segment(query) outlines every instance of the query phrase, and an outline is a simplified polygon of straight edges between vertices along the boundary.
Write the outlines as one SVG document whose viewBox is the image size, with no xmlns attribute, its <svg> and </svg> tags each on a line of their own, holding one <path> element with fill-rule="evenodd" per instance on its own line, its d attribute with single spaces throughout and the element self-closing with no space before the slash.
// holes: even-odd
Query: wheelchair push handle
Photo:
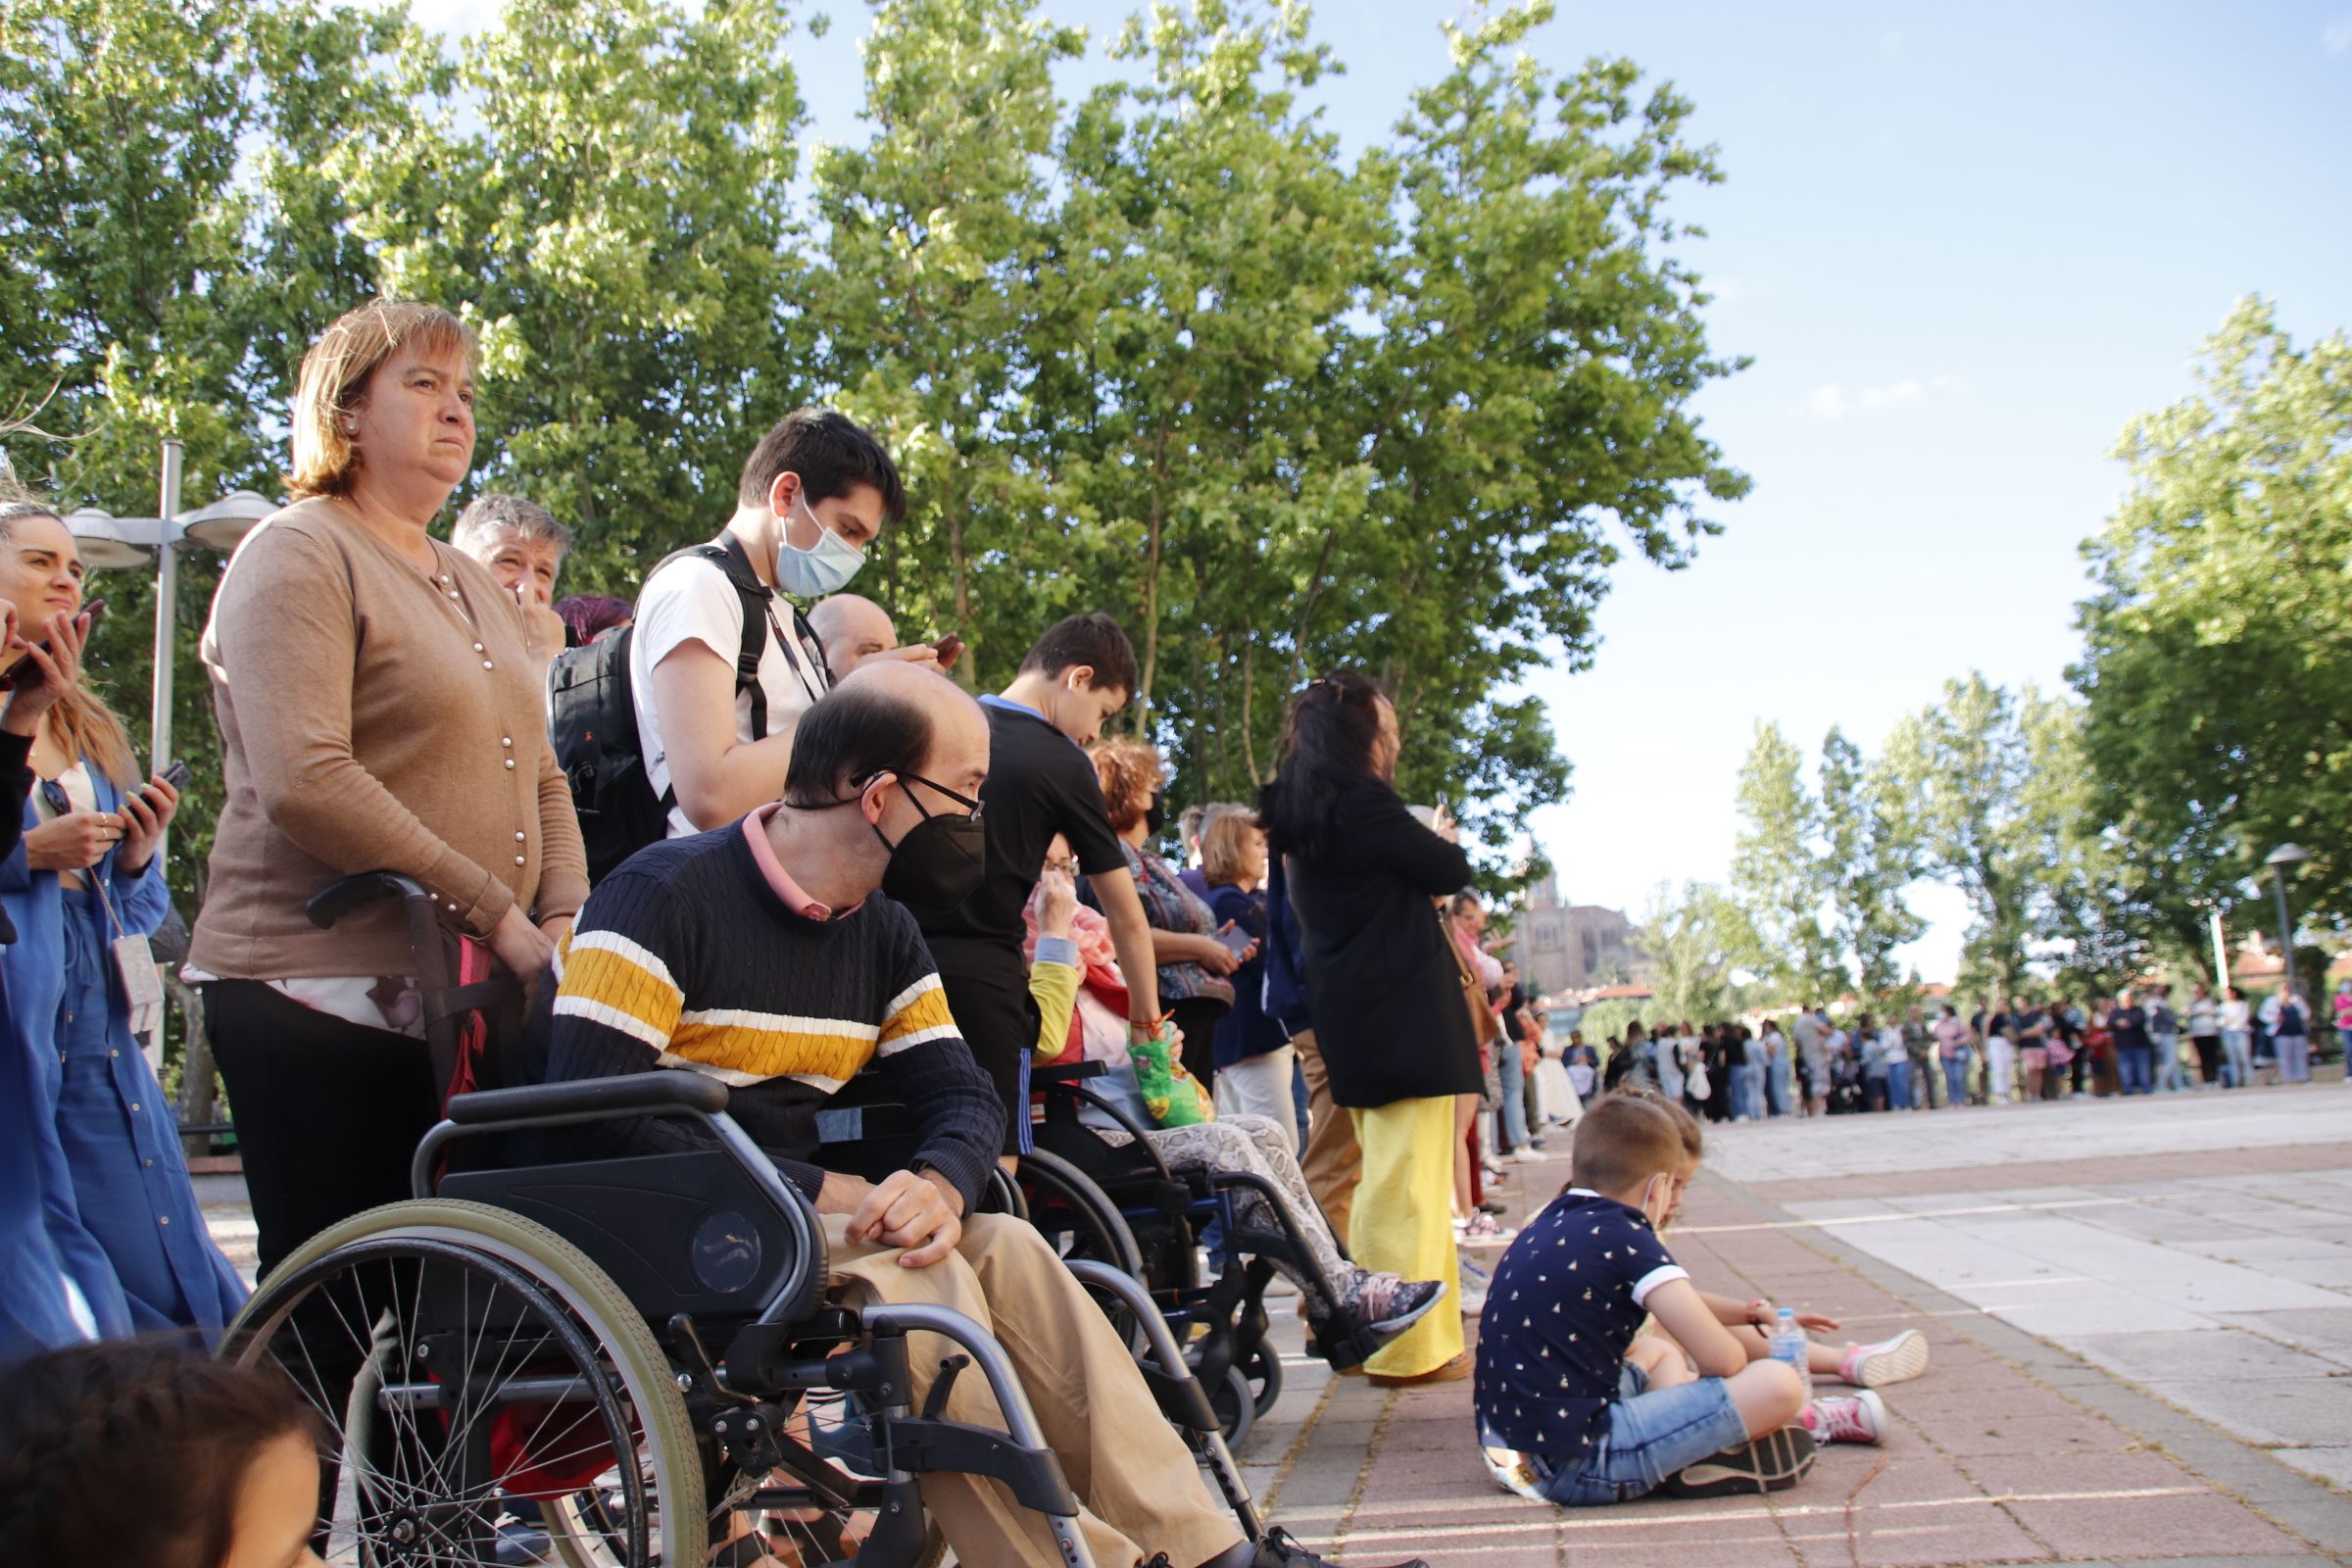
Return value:
<svg viewBox="0 0 2352 1568">
<path fill-rule="evenodd" d="M 421 904 L 429 909 L 432 898 L 418 882 L 403 874 L 389 871 L 372 871 L 343 877 L 312 897 L 305 907 L 309 920 L 321 929 L 330 929 L 344 917 L 363 906 L 387 898 L 398 898 L 412 905 Z"/>
</svg>

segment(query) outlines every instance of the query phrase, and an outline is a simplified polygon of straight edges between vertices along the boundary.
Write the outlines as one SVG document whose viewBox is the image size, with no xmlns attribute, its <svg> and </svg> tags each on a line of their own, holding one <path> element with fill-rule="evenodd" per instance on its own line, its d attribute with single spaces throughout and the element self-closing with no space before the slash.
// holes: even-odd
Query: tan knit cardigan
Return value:
<svg viewBox="0 0 2352 1568">
<path fill-rule="evenodd" d="M 538 919 L 574 913 L 587 896 L 584 854 L 566 782 L 555 763 L 517 605 L 475 561 L 435 540 L 432 579 L 368 531 L 340 502 L 305 500 L 269 517 L 238 548 L 222 579 L 201 646 L 225 745 L 224 802 L 211 858 L 208 894 L 193 934 L 190 965 L 225 979 L 414 973 L 402 911 L 374 906 L 324 932 L 308 923 L 305 901 L 342 875 L 383 868 L 414 876 L 433 894 L 448 925 L 484 937 L 516 903 Z"/>
</svg>

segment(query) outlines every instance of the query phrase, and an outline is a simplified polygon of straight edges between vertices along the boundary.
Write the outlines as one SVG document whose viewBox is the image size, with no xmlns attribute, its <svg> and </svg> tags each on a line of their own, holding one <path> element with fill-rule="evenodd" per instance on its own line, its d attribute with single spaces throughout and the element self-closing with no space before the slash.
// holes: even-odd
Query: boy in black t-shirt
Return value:
<svg viewBox="0 0 2352 1568">
<path fill-rule="evenodd" d="M 1031 1135 L 1025 1074 L 1040 1024 L 1029 989 L 1023 911 L 1056 833 L 1066 838 L 1099 899 L 1129 992 L 1131 1035 L 1144 1040 L 1165 1026 L 1160 1020 L 1151 930 L 1118 840 L 1110 828 L 1094 765 L 1085 751 L 1107 718 L 1124 707 L 1138 680 L 1133 647 L 1114 619 L 1100 612 L 1069 616 L 1047 631 L 1026 655 L 1013 682 L 999 695 L 982 697 L 991 731 L 991 766 L 981 793 L 987 860 L 982 886 L 954 910 L 917 912 L 956 1020 L 978 1062 L 996 1084 L 1007 1110 L 1005 1154 L 1026 1152 Z"/>
<path fill-rule="evenodd" d="M 1572 1186 L 1525 1228 L 1495 1268 L 1480 1327 L 1474 1402 L 1485 1458 L 1498 1483 L 1522 1494 L 1576 1507 L 1623 1501 L 1662 1488 L 1687 1497 L 1786 1490 L 1811 1468 L 1814 1443 L 1797 1421 L 1805 1388 L 1792 1368 L 1772 1359 L 1752 1363 L 1661 1244 L 1654 1229 L 1673 1204 L 1684 1149 L 1676 1124 L 1660 1106 L 1629 1096 L 1608 1096 L 1588 1110 L 1575 1131 Z M 1675 1338 L 1683 1352 L 1655 1338 L 1636 1339 L 1646 1310 Z M 1702 1377 L 1656 1388 L 1688 1371 L 1666 1363 L 1686 1351 Z"/>
</svg>

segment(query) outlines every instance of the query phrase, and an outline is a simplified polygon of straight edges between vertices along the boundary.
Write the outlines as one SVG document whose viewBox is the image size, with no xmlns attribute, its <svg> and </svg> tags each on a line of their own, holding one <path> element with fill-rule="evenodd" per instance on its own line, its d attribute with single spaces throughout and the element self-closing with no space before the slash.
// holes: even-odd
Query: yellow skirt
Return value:
<svg viewBox="0 0 2352 1568">
<path fill-rule="evenodd" d="M 1455 1098 L 1446 1096 L 1396 1102 L 1378 1108 L 1348 1108 L 1362 1155 L 1362 1177 L 1353 1199 L 1348 1242 L 1353 1260 L 1368 1271 L 1394 1273 L 1408 1281 L 1437 1280 L 1448 1285 L 1448 1298 L 1367 1361 L 1365 1370 L 1389 1376 L 1414 1376 L 1440 1367 L 1464 1349 L 1457 1248 L 1451 1227 Z"/>
</svg>

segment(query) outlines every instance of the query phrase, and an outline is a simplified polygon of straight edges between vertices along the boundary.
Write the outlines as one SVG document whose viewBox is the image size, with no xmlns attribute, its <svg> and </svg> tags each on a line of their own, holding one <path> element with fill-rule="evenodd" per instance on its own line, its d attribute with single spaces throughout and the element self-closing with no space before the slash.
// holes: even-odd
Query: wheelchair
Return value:
<svg viewBox="0 0 2352 1568">
<path fill-rule="evenodd" d="M 1319 1281 L 1327 1299 L 1338 1296 L 1277 1189 L 1252 1171 L 1172 1171 L 1130 1111 L 1086 1083 L 1104 1074 L 1102 1063 L 1087 1062 L 1036 1069 L 1031 1078 L 1043 1109 L 1033 1128 L 1037 1153 L 1022 1159 L 1017 1179 L 1030 1215 L 1067 1255 L 1136 1261 L 1118 1264 L 1144 1281 L 1159 1313 L 1186 1346 L 1187 1364 L 1208 1395 L 1228 1446 L 1239 1446 L 1281 1396 L 1283 1380 L 1280 1352 L 1270 1341 L 1265 1295 L 1281 1261 Z M 1352 1335 L 1311 1348 L 1339 1369 L 1360 1365 L 1378 1347 Z M 1228 1265 L 1213 1282 L 1200 1279 L 1200 1250 L 1212 1241 Z M 1107 1299 L 1104 1308 L 1140 1342 L 1146 1324 Z M 1264 1201 L 1238 1201 L 1247 1193 Z"/>
<path fill-rule="evenodd" d="M 929 1304 L 829 1304 L 825 1233 L 809 1203 L 728 1114 L 726 1086 L 690 1071 L 656 1071 L 611 1079 L 454 1093 L 413 1157 L 413 1199 L 357 1215 L 313 1238 L 272 1270 L 222 1340 L 222 1358 L 279 1368 L 315 1407 L 328 1439 L 327 1561 L 372 1568 L 511 1562 L 534 1513 L 556 1559 L 574 1568 L 700 1568 L 742 1528 L 784 1563 L 933 1568 L 949 1548 L 919 1497 L 922 1475 L 956 1472 L 992 1478 L 1046 1521 L 1065 1564 L 1091 1568 L 1075 1497 L 1002 1347 L 968 1316 Z M 1174 1336 L 1134 1278 L 1081 1257 L 1072 1270 L 1140 1331 L 1145 1380 L 1250 1540 L 1262 1534 L 1248 1490 Z M 486 993 L 453 981 L 429 896 L 410 879 L 379 872 L 339 882 L 311 903 L 319 926 L 373 899 L 406 902 L 436 1069 L 456 1063 L 458 1022 Z M 686 1152 L 507 1165 L 475 1157 L 495 1139 L 643 1115 L 693 1119 L 710 1132 L 710 1146 Z M 964 1375 L 984 1378 L 1005 1419 L 1002 1432 L 947 1418 L 947 1393 Z M 919 1408 L 913 1398 L 917 1333 L 951 1345 Z M 742 1548 L 714 1560 L 758 1560 Z"/>
</svg>

